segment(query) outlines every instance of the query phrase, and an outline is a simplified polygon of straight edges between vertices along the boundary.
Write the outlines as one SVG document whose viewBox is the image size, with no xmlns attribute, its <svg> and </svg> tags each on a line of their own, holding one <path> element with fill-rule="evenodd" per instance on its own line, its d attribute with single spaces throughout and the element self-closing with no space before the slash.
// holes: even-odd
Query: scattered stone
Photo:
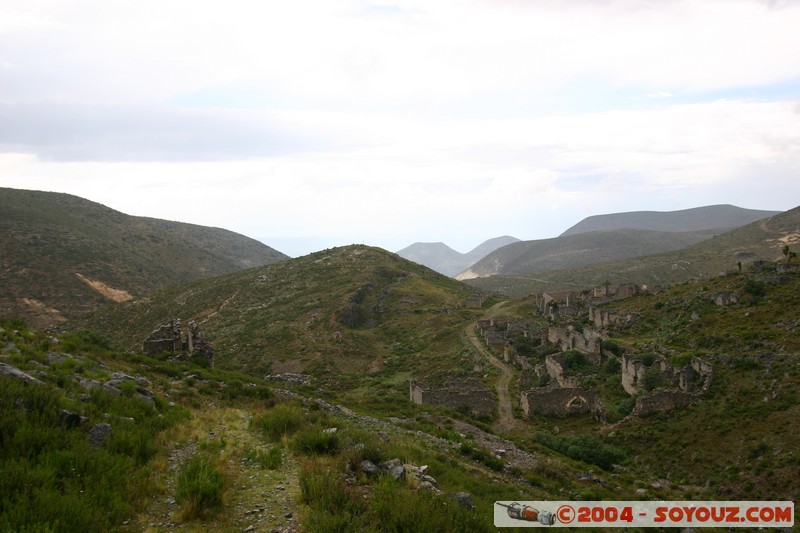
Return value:
<svg viewBox="0 0 800 533">
<path fill-rule="evenodd" d="M 471 509 L 475 509 L 475 505 L 470 494 L 465 492 L 456 492 L 448 494 L 448 497 L 456 501 L 460 505 L 467 508 Z"/>
<path fill-rule="evenodd" d="M 71 411 L 65 410 L 67 409 L 62 409 L 59 414 L 59 422 L 64 426 L 68 428 L 72 428 L 77 427 L 85 423 L 87 419 Z"/>
<path fill-rule="evenodd" d="M 28 383 L 37 384 L 43 384 L 45 383 L 35 378 L 13 366 L 9 365 L 5 363 L 0 363 L 0 375 L 11 377 L 22 380 Z"/>
<path fill-rule="evenodd" d="M 89 430 L 88 439 L 90 445 L 98 447 L 103 445 L 110 435 L 112 430 L 111 424 L 107 423 L 101 423 L 94 426 Z"/>
<path fill-rule="evenodd" d="M 334 434 L 338 432 L 338 428 L 337 427 L 333 427 L 331 428 L 330 428 L 323 430 L 323 433 L 328 434 Z"/>
<path fill-rule="evenodd" d="M 365 460 L 361 461 L 360 466 L 361 471 L 365 474 L 369 476 L 373 476 L 378 474 L 378 468 L 375 464 L 370 461 L 365 459 Z"/>
</svg>

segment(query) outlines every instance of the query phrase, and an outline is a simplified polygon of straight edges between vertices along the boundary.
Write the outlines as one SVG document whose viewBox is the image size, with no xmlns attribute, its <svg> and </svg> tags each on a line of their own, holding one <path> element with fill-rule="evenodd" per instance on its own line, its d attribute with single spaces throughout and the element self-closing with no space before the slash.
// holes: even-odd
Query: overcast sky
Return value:
<svg viewBox="0 0 800 533">
<path fill-rule="evenodd" d="M 254 237 L 294 257 L 334 245 L 365 243 L 395 251 L 418 241 L 442 241 L 463 252 L 495 236 L 511 235 L 524 240 L 554 237 L 588 215 L 635 210 L 670 210 L 725 203 L 756 209 L 787 210 L 800 204 L 800 0 L 545 0 L 405 1 L 3 0 L 0 4 L 0 186 L 66 192 L 133 214 L 222 227 Z"/>
</svg>

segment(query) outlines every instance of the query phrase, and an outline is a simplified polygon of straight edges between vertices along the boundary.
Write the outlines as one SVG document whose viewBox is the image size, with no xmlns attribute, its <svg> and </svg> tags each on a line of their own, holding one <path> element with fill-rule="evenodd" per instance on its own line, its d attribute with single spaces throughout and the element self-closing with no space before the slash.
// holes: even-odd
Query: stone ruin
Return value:
<svg viewBox="0 0 800 533">
<path fill-rule="evenodd" d="M 698 357 L 692 357 L 689 363 L 682 367 L 673 367 L 664 358 L 660 358 L 647 367 L 642 361 L 622 355 L 622 386 L 631 396 L 640 392 L 647 372 L 658 372 L 663 381 L 664 386 L 653 390 L 637 398 L 631 417 L 644 416 L 651 414 L 680 408 L 700 400 L 703 394 L 707 392 L 711 385 L 714 375 L 712 366 Z"/>
<path fill-rule="evenodd" d="M 195 359 L 210 367 L 214 366 L 214 350 L 200 335 L 198 326 L 195 321 L 190 321 L 185 337 L 182 332 L 180 319 L 176 319 L 161 325 L 155 330 L 143 341 L 142 350 L 145 355 L 156 357 L 166 354 L 171 354 L 179 360 Z"/>
<path fill-rule="evenodd" d="M 548 416 L 559 416 L 573 414 L 591 414 L 599 420 L 605 421 L 605 411 L 602 401 L 590 390 L 577 387 L 562 388 L 558 387 L 540 387 L 521 393 L 520 406 L 527 417 L 533 413 Z"/>
<path fill-rule="evenodd" d="M 472 416 L 481 417 L 491 417 L 495 415 L 497 401 L 492 390 L 484 386 L 478 378 L 465 378 L 460 380 L 451 379 L 438 387 L 430 386 L 424 382 L 411 379 L 409 385 L 410 401 L 421 405 L 425 404 L 441 406 L 456 410 L 467 410 Z"/>
</svg>

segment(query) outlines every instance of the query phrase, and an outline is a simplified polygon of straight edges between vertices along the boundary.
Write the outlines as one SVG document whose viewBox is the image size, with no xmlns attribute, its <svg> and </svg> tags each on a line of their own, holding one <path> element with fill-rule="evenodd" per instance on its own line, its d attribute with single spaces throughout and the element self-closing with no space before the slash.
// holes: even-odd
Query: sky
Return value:
<svg viewBox="0 0 800 533">
<path fill-rule="evenodd" d="M 0 186 L 71 193 L 129 214 L 221 227 L 248 235 L 294 257 L 333 246 L 362 243 L 396 251 L 416 242 L 443 242 L 464 253 L 488 239 L 506 234 L 525 240 L 554 237 L 589 215 L 640 210 L 669 211 L 719 203 L 755 209 L 788 210 L 800 203 L 800 0 L 375 0 L 225 0 L 1 0 L 0 5 Z"/>
</svg>

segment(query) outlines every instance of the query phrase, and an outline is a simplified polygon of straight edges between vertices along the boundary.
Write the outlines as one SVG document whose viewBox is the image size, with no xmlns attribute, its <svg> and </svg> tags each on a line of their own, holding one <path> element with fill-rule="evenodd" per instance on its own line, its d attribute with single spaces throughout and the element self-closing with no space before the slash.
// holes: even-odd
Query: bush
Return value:
<svg viewBox="0 0 800 533">
<path fill-rule="evenodd" d="M 304 414 L 300 408 L 296 406 L 288 404 L 279 404 L 263 414 L 252 419 L 250 426 L 264 434 L 271 441 L 276 442 L 280 440 L 284 435 L 289 436 L 295 433 L 305 425 L 305 418 Z"/>
<path fill-rule="evenodd" d="M 467 442 L 461 444 L 460 453 L 475 460 L 496 471 L 501 471 L 504 466 L 504 462 L 500 459 L 491 454 L 483 448 L 476 448 Z"/>
<path fill-rule="evenodd" d="M 211 510 L 221 508 L 223 504 L 223 495 L 225 483 L 225 477 L 214 465 L 211 459 L 207 457 L 195 457 L 186 464 L 180 473 L 177 482 L 177 501 L 183 505 L 183 518 L 193 518 L 201 516 Z"/>
<path fill-rule="evenodd" d="M 614 464 L 622 461 L 625 457 L 625 452 L 619 448 L 605 443 L 598 437 L 593 435 L 579 435 L 575 436 L 561 435 L 553 435 L 546 433 L 538 433 L 535 437 L 536 441 L 571 458 L 595 465 L 605 470 L 609 470 Z"/>
<path fill-rule="evenodd" d="M 296 453 L 307 456 L 324 455 L 334 455 L 339 452 L 340 442 L 337 433 L 329 431 L 325 431 L 318 427 L 312 427 L 297 434 L 292 442 L 292 448 Z"/>
</svg>

